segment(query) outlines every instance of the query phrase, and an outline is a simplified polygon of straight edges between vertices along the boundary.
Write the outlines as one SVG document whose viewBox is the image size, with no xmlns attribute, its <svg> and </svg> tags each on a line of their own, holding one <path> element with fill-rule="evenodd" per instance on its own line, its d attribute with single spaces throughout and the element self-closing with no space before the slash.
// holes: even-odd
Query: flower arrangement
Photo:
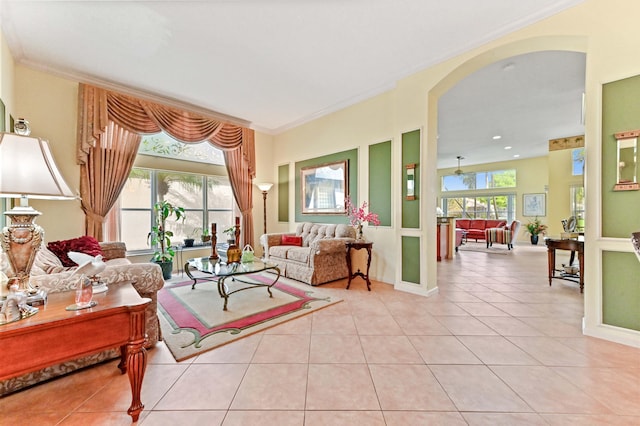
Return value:
<svg viewBox="0 0 640 426">
<path fill-rule="evenodd" d="M 534 220 L 529 222 L 526 226 L 527 231 L 530 235 L 535 236 L 541 233 L 545 236 L 548 226 L 546 225 L 541 223 L 541 221 L 536 216 Z"/>
<path fill-rule="evenodd" d="M 366 210 L 368 206 L 367 201 L 363 202 L 362 207 L 354 206 L 349 196 L 346 200 L 347 214 L 349 218 L 351 226 L 357 226 L 361 225 L 365 222 L 369 223 L 375 226 L 380 225 L 379 217 L 376 213 L 368 212 Z"/>
</svg>

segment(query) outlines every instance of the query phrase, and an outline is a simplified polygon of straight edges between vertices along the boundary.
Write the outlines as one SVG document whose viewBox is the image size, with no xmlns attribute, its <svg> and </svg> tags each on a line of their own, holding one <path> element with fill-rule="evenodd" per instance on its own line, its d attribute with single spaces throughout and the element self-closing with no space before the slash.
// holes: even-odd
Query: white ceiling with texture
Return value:
<svg viewBox="0 0 640 426">
<path fill-rule="evenodd" d="M 0 0 L 0 25 L 16 61 L 24 65 L 89 82 L 103 82 L 173 99 L 243 120 L 256 130 L 275 134 L 392 88 L 399 79 L 578 4 L 581 0 L 308 0 L 115 1 Z M 461 146 L 453 156 L 466 154 Z"/>
</svg>

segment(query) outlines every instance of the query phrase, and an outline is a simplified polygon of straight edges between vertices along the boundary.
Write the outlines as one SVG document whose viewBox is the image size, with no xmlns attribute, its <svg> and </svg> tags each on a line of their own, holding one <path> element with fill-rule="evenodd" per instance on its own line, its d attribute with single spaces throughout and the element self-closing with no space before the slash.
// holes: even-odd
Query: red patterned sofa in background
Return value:
<svg viewBox="0 0 640 426">
<path fill-rule="evenodd" d="M 485 240 L 485 230 L 491 228 L 500 228 L 506 226 L 506 221 L 502 220 L 478 219 L 456 219 L 456 229 L 461 229 L 466 231 L 466 240 L 474 239 L 477 243 L 478 240 Z"/>
</svg>

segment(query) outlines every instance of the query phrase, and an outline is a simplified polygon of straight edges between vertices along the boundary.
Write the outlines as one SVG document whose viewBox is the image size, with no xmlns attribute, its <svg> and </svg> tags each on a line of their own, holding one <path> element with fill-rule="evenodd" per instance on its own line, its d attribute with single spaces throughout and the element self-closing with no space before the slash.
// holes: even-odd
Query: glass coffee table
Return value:
<svg viewBox="0 0 640 426">
<path fill-rule="evenodd" d="M 198 281 L 212 281 L 217 283 L 218 290 L 220 297 L 224 298 L 223 310 L 227 310 L 228 297 L 232 294 L 244 290 L 261 287 L 266 287 L 270 297 L 273 297 L 271 291 L 271 287 L 276 284 L 280 276 L 280 270 L 277 265 L 263 262 L 259 260 L 251 262 L 226 264 L 207 257 L 188 259 L 185 265 L 184 270 L 188 277 L 193 280 L 192 289 L 194 289 Z M 265 271 L 274 271 L 276 275 L 272 282 L 268 283 L 254 280 L 246 276 L 249 274 L 262 272 Z M 229 287 L 225 281 L 230 277 L 232 282 L 246 285 L 229 292 Z M 190 271 L 194 269 L 208 275 L 198 277 L 194 277 Z"/>
</svg>

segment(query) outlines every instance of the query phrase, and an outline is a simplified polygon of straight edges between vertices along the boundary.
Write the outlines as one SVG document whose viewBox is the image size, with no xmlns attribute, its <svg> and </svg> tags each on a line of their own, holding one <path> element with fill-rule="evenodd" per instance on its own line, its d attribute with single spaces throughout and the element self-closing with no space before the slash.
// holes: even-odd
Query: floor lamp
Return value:
<svg viewBox="0 0 640 426">
<path fill-rule="evenodd" d="M 20 205 L 3 213 L 11 219 L 11 224 L 2 230 L 1 246 L 11 268 L 7 274 L 10 282 L 3 287 L 17 283 L 20 290 L 29 290 L 29 275 L 36 255 L 43 241 L 44 230 L 33 221 L 41 214 L 28 205 L 28 198 L 45 199 L 72 199 L 76 198 L 64 180 L 55 163 L 47 141 L 29 135 L 28 122 L 19 118 L 16 122 L 16 130 L 23 129 L 22 134 L 0 133 L 0 198 L 20 198 Z M 0 293 L 6 293 L 7 289 L 2 287 Z"/>
<path fill-rule="evenodd" d="M 258 186 L 258 187 L 261 191 L 263 195 L 264 215 L 264 232 L 262 233 L 266 234 L 267 232 L 267 194 L 273 185 L 272 183 L 260 183 L 256 185 Z"/>
</svg>

